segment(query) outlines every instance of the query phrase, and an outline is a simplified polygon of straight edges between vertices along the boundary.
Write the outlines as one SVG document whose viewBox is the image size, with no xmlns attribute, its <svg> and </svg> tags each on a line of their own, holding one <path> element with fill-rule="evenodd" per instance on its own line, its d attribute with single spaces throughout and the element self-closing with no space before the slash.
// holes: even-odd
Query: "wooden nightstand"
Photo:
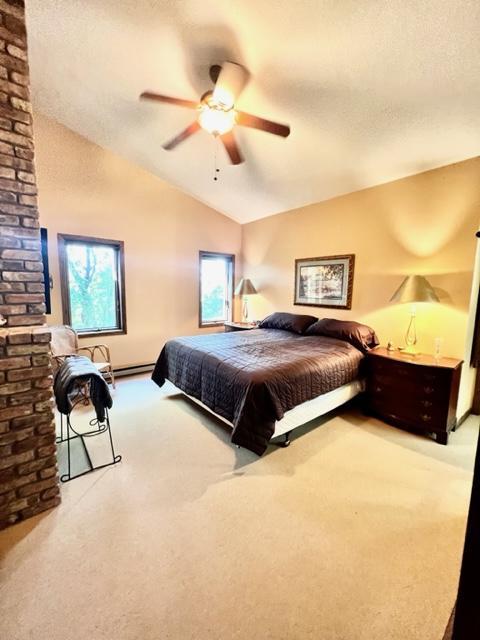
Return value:
<svg viewBox="0 0 480 640">
<path fill-rule="evenodd" d="M 452 358 L 441 358 L 437 360 L 432 356 L 420 354 L 414 356 L 403 354 L 399 351 L 391 352 L 385 348 L 380 347 L 369 352 L 367 356 L 367 390 L 366 395 L 367 411 L 395 425 L 415 430 L 420 430 L 435 433 L 437 442 L 447 445 L 449 432 L 456 429 L 456 413 L 462 361 Z"/>
<path fill-rule="evenodd" d="M 224 328 L 225 332 L 242 331 L 254 329 L 258 328 L 258 325 L 256 323 L 252 323 L 238 322 L 229 321 L 224 323 Z"/>
</svg>

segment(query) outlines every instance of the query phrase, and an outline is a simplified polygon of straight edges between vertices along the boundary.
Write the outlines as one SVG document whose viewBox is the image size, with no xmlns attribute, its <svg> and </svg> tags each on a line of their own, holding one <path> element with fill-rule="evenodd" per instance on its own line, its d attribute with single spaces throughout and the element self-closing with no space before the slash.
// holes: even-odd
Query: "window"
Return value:
<svg viewBox="0 0 480 640">
<path fill-rule="evenodd" d="M 234 255 L 201 251 L 200 256 L 200 294 L 199 327 L 220 325 L 232 318 L 233 285 L 234 279 Z"/>
<path fill-rule="evenodd" d="M 123 242 L 88 237 L 58 234 L 63 313 L 64 323 L 71 326 L 80 334 L 99 334 L 126 333 L 124 282 L 124 255 Z"/>
</svg>

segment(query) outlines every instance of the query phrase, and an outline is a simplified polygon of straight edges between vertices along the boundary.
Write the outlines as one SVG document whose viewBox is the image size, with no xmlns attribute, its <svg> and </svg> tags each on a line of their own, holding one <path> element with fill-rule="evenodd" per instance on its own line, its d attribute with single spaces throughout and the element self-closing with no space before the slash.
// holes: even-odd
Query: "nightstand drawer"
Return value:
<svg viewBox="0 0 480 640">
<path fill-rule="evenodd" d="M 369 408 L 376 414 L 382 417 L 393 419 L 411 426 L 415 426 L 434 431 L 439 430 L 443 430 L 446 423 L 447 415 L 447 407 L 443 407 L 434 406 L 427 408 L 419 406 L 417 403 L 412 403 L 405 401 L 400 401 L 392 402 L 388 397 L 377 396 L 375 397 L 369 397 Z"/>
<path fill-rule="evenodd" d="M 406 407 L 412 407 L 412 411 L 433 411 L 437 413 L 445 411 L 448 407 L 448 396 L 441 393 L 439 389 L 426 386 L 400 390 L 398 386 L 384 385 L 379 381 L 375 381 L 367 385 L 367 393 L 369 397 L 376 398 L 381 398 L 389 403 L 400 404 Z"/>
<path fill-rule="evenodd" d="M 449 393 L 451 378 L 450 371 L 436 371 L 426 367 L 421 367 L 404 363 L 399 363 L 398 368 L 392 365 L 389 361 L 386 366 L 376 365 L 371 368 L 369 374 L 369 379 L 372 386 L 381 389 L 386 393 L 390 389 L 394 389 L 399 395 L 412 395 L 429 399 L 433 398 L 438 399 Z"/>
<path fill-rule="evenodd" d="M 410 383 L 417 385 L 431 386 L 444 388 L 449 385 L 451 374 L 450 370 L 446 369 L 419 366 L 412 363 L 391 361 L 383 358 L 377 358 L 370 361 L 370 372 L 373 377 L 380 377 L 385 380 L 388 380 L 396 385 Z"/>
<path fill-rule="evenodd" d="M 367 385 L 367 391 L 374 394 L 393 395 L 397 398 L 408 398 L 433 402 L 442 402 L 449 391 L 449 385 L 442 381 L 438 382 L 434 382 L 413 377 L 409 378 L 395 377 L 391 375 L 375 374 L 369 378 Z"/>
</svg>

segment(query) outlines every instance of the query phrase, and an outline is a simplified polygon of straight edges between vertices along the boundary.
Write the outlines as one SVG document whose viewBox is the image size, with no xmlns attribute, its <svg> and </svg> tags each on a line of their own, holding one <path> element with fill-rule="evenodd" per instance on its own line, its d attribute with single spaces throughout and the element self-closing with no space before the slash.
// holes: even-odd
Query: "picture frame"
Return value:
<svg viewBox="0 0 480 640">
<path fill-rule="evenodd" d="M 294 305 L 342 309 L 351 309 L 355 260 L 355 254 L 340 255 L 295 259 L 295 274 Z"/>
</svg>

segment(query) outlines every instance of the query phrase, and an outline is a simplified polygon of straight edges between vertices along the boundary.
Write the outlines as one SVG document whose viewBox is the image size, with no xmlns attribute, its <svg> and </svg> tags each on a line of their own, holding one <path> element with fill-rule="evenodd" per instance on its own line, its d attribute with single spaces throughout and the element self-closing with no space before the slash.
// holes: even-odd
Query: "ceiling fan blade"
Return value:
<svg viewBox="0 0 480 640">
<path fill-rule="evenodd" d="M 140 99 L 144 99 L 149 100 L 173 104 L 179 106 L 195 109 L 198 107 L 198 103 L 193 101 L 176 98 L 171 97 L 155 93 L 149 91 L 145 91 L 140 95 Z"/>
<path fill-rule="evenodd" d="M 231 131 L 219 136 L 226 150 L 232 164 L 236 165 L 240 164 L 245 160 L 241 154 L 236 142 L 232 131 Z"/>
<path fill-rule="evenodd" d="M 217 104 L 229 109 L 233 106 L 247 82 L 250 74 L 246 68 L 239 64 L 231 62 L 224 62 L 220 68 L 212 96 L 213 101 Z M 211 78 L 213 73 L 216 73 L 216 64 L 211 69 Z"/>
<path fill-rule="evenodd" d="M 178 135 L 167 143 L 161 146 L 166 150 L 171 150 L 175 148 L 179 144 L 187 138 L 194 134 L 200 129 L 200 124 L 196 121 L 195 121 L 190 125 Z"/>
<path fill-rule="evenodd" d="M 281 124 L 269 120 L 239 111 L 237 114 L 237 123 L 238 125 L 265 131 L 274 135 L 284 137 L 288 137 L 290 133 L 290 126 Z"/>
</svg>

